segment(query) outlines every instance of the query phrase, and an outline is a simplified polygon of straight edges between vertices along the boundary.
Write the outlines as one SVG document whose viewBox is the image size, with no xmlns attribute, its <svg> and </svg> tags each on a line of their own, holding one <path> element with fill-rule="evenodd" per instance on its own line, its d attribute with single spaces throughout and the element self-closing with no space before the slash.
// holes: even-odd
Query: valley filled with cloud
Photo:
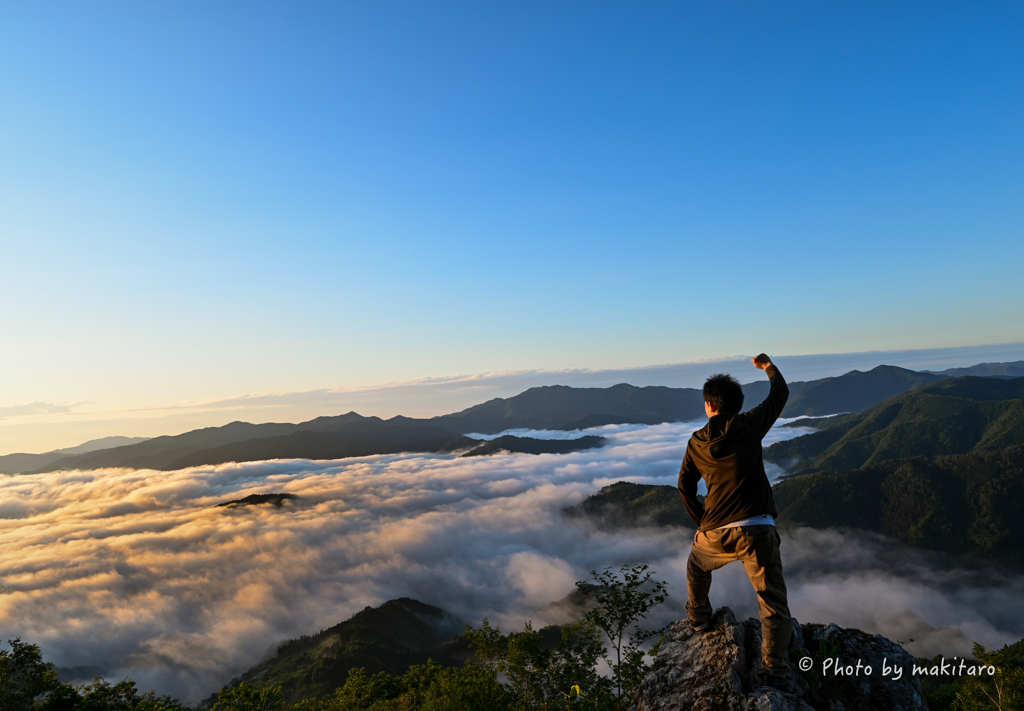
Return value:
<svg viewBox="0 0 1024 711">
<path fill-rule="evenodd" d="M 74 471 L 0 478 L 0 626 L 6 637 L 37 643 L 58 666 L 100 666 L 109 679 L 133 678 L 143 687 L 193 700 L 209 694 L 273 650 L 281 641 L 326 628 L 369 606 L 404 595 L 438 606 L 473 624 L 487 617 L 508 632 L 531 618 L 535 623 L 562 622 L 540 608 L 568 594 L 592 569 L 647 562 L 668 585 L 672 596 L 650 621 L 654 627 L 684 616 L 686 560 L 693 529 L 644 527 L 617 529 L 591 520 L 566 518 L 561 511 L 616 480 L 674 485 L 687 438 L 701 423 L 607 426 L 585 431 L 608 438 L 605 448 L 558 455 L 388 455 L 329 461 L 283 460 L 199 467 L 168 472 L 124 470 Z M 785 530 L 783 552 L 793 614 L 802 622 L 833 622 L 908 642 L 908 650 L 920 656 L 966 654 L 975 641 L 994 648 L 1024 637 L 1024 579 L 992 571 L 964 571 L 878 536 L 831 530 Z M 741 617 L 756 616 L 756 601 L 742 567 L 734 564 L 716 574 L 711 603 L 731 606 Z M 222 503 L 261 493 L 292 493 L 282 506 L 216 507 Z M 808 432 L 807 428 L 775 426 L 764 445 Z"/>
</svg>

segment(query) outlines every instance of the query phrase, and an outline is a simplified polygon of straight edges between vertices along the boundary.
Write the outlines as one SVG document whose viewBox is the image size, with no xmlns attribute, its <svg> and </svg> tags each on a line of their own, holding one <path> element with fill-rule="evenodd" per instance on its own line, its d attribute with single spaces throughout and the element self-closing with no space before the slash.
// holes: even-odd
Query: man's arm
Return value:
<svg viewBox="0 0 1024 711">
<path fill-rule="evenodd" d="M 771 387 L 766 400 L 746 414 L 754 430 L 758 432 L 760 439 L 766 435 L 780 415 L 789 397 L 789 389 L 782 375 L 766 354 L 763 353 L 752 359 L 754 366 L 765 371 L 769 378 Z"/>
<path fill-rule="evenodd" d="M 705 509 L 703 504 L 697 496 L 697 489 L 701 476 L 693 460 L 691 452 L 691 445 L 688 443 L 679 475 L 678 486 L 683 502 L 690 516 L 699 527 L 704 515 Z"/>
</svg>

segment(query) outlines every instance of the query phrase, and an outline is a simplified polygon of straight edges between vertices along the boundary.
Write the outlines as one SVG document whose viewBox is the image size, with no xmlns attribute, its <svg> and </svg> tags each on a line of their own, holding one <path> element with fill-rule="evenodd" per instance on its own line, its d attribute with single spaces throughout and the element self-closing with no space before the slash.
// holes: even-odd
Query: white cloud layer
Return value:
<svg viewBox="0 0 1024 711">
<path fill-rule="evenodd" d="M 572 584 L 596 568 L 645 561 L 669 584 L 673 596 L 653 625 L 682 617 L 689 536 L 682 530 L 619 530 L 564 519 L 560 511 L 615 480 L 673 485 L 691 424 L 596 428 L 612 441 L 607 448 L 564 455 L 505 455 L 459 459 L 445 455 L 382 456 L 323 462 L 294 460 L 221 465 L 168 472 L 109 470 L 0 478 L 0 631 L 41 645 L 48 658 L 63 666 L 104 665 L 112 678 L 133 677 L 143 686 L 194 700 L 215 690 L 284 639 L 317 631 L 387 599 L 408 596 L 446 608 L 472 623 L 487 616 L 509 630 L 530 617 L 542 624 L 537 608 L 572 591 Z M 970 641 L 999 646 L 1024 636 L 1023 580 L 987 579 L 942 571 L 921 555 L 896 549 L 882 538 L 837 532 L 802 530 L 785 536 L 784 554 L 793 612 L 803 622 L 830 621 L 917 642 L 910 649 L 920 654 L 969 652 Z M 742 616 L 756 616 L 756 603 L 742 567 L 734 564 L 716 573 L 711 602 L 730 605 Z M 215 504 L 250 494 L 287 491 L 300 497 L 282 507 L 212 508 Z M 800 434 L 793 428 L 773 429 L 771 440 Z"/>
</svg>

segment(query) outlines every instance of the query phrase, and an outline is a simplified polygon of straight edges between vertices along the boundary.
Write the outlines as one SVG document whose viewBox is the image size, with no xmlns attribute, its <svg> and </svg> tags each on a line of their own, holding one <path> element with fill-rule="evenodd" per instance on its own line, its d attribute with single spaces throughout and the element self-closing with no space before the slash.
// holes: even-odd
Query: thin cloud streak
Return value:
<svg viewBox="0 0 1024 711">
<path fill-rule="evenodd" d="M 756 381 L 760 376 L 750 368 L 749 355 L 738 355 L 678 363 L 603 370 L 586 369 L 512 370 L 422 378 L 410 381 L 301 391 L 246 394 L 231 398 L 156 406 L 145 410 L 232 410 L 254 408 L 289 408 L 315 405 L 352 407 L 363 414 L 429 417 L 445 414 L 480 403 L 482 397 L 510 397 L 532 387 L 567 385 L 578 387 L 607 387 L 624 382 L 638 386 L 700 387 L 708 376 L 716 372 L 729 372 L 745 382 Z M 934 369 L 976 364 L 979 359 L 1024 359 L 1024 343 L 968 347 L 785 356 L 773 357 L 790 380 L 810 380 L 844 374 L 854 369 L 869 369 L 881 364 Z"/>
<path fill-rule="evenodd" d="M 682 529 L 613 530 L 596 522 L 567 520 L 560 511 L 615 480 L 674 485 L 688 434 L 702 423 L 678 423 L 653 426 L 610 426 L 590 431 L 610 438 L 609 447 L 564 455 L 502 455 L 459 459 L 450 455 L 395 455 L 333 461 L 284 460 L 204 467 L 168 472 L 113 470 L 0 478 L 0 626 L 8 634 L 41 644 L 50 659 L 64 666 L 105 664 L 111 678 L 131 677 L 143 685 L 193 700 L 211 692 L 255 662 L 279 642 L 335 624 L 367 606 L 405 595 L 438 605 L 473 623 L 486 616 L 509 630 L 531 618 L 539 624 L 558 620 L 536 610 L 571 591 L 572 583 L 605 566 L 646 562 L 670 583 L 673 596 L 653 624 L 682 617 L 689 535 Z M 884 539 L 831 531 L 799 531 L 787 534 L 784 549 L 794 614 L 803 622 L 830 621 L 921 642 L 916 652 L 963 653 L 974 639 L 992 647 L 1024 636 L 1024 615 L 1012 594 L 1024 590 L 1018 578 L 997 586 L 939 571 L 918 553 L 893 551 Z M 713 604 L 728 604 L 745 616 L 757 615 L 754 598 L 741 567 L 731 565 L 716 575 Z M 210 508 L 224 501 L 272 491 L 298 495 L 282 507 Z M 775 428 L 772 439 L 796 436 L 796 428 Z"/>
<path fill-rule="evenodd" d="M 14 418 L 31 417 L 60 414 L 69 413 L 83 405 L 88 404 L 88 401 L 81 401 L 62 403 L 48 403 L 39 401 L 21 405 L 0 407 L 0 420 Z"/>
</svg>

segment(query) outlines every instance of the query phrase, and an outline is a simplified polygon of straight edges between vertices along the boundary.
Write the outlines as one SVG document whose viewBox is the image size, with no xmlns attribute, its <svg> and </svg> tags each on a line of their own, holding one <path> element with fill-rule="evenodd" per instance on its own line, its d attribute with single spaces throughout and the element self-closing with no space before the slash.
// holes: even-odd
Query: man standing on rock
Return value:
<svg viewBox="0 0 1024 711">
<path fill-rule="evenodd" d="M 761 354 L 751 360 L 756 368 L 765 370 L 772 386 L 766 400 L 748 412 L 741 413 L 744 396 L 739 383 L 730 375 L 720 374 L 709 377 L 703 389 L 708 424 L 690 437 L 679 475 L 678 487 L 688 512 L 698 526 L 687 566 L 688 603 L 686 607 L 693 629 L 703 633 L 712 629 L 709 595 L 713 571 L 733 561 L 741 560 L 758 597 L 762 634 L 762 685 L 792 693 L 792 677 L 787 655 L 792 629 L 780 552 L 780 539 L 773 522 L 777 512 L 763 463 L 761 442 L 787 403 L 789 390 L 783 377 L 767 355 Z M 708 492 L 703 504 L 696 495 L 699 479 L 704 478 Z"/>
</svg>

